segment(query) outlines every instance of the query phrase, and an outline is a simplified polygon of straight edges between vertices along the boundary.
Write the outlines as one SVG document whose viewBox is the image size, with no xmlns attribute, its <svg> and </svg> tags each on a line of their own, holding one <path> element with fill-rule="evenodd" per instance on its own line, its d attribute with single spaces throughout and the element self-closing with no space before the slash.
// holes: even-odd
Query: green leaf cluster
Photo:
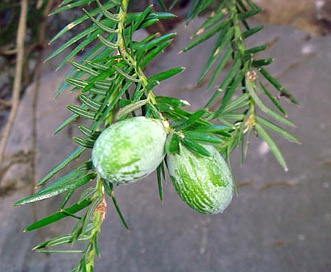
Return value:
<svg viewBox="0 0 331 272">
<path fill-rule="evenodd" d="M 248 19 L 262 11 L 251 1 L 231 0 L 229 1 L 220 1 L 216 9 L 197 30 L 192 36 L 192 42 L 185 47 L 182 52 L 185 52 L 211 38 L 215 36 L 215 44 L 198 81 L 204 80 L 208 74 L 212 74 L 207 88 L 210 90 L 216 87 L 216 91 L 211 96 L 204 109 L 208 112 L 207 121 L 217 121 L 234 129 L 231 131 L 232 137 L 224 141 L 221 148 L 226 156 L 230 155 L 234 149 L 240 145 L 244 159 L 249 144 L 251 135 L 258 135 L 267 143 L 278 161 L 286 171 L 287 166 L 284 158 L 268 131 L 278 134 L 291 141 L 298 143 L 298 139 L 286 130 L 283 126 L 295 127 L 293 123 L 287 118 L 287 113 L 281 104 L 280 99 L 284 97 L 297 105 L 296 100 L 265 68 L 273 62 L 273 58 L 259 59 L 257 54 L 267 49 L 266 45 L 259 45 L 251 48 L 247 47 L 246 40 L 262 30 L 262 26 L 250 27 Z M 228 73 L 223 77 L 224 67 L 230 63 L 231 67 Z M 267 106 L 264 100 L 269 100 L 271 106 Z M 215 87 L 217 80 L 221 80 L 220 84 Z M 203 10 L 197 9 L 195 16 Z M 273 87 L 276 92 L 271 91 L 269 86 Z M 209 3 L 214 1 L 205 1 Z"/>
<path fill-rule="evenodd" d="M 292 142 L 299 142 L 285 127 L 294 127 L 281 103 L 280 99 L 285 98 L 296 104 L 295 98 L 267 71 L 266 66 L 272 63 L 273 59 L 258 59 L 258 53 L 267 49 L 264 44 L 251 48 L 247 47 L 246 40 L 262 30 L 262 27 L 250 27 L 249 19 L 262 11 L 250 0 L 211 0 L 203 1 L 193 0 L 188 17 L 188 22 L 213 7 L 213 11 L 200 27 L 192 34 L 192 40 L 180 53 L 184 53 L 211 38 L 215 37 L 215 44 L 200 75 L 198 82 L 207 79 L 207 75 L 212 74 L 207 87 L 210 97 L 204 107 L 196 111 L 189 111 L 190 103 L 176 97 L 156 96 L 153 90 L 158 84 L 185 71 L 185 67 L 177 67 L 146 77 L 145 69 L 172 43 L 175 33 L 154 33 L 139 41 L 134 40 L 134 32 L 175 16 L 166 10 L 167 6 L 162 0 L 158 1 L 164 11 L 156 12 L 153 6 L 149 6 L 142 12 L 128 13 L 128 0 L 109 0 L 102 3 L 98 0 L 64 0 L 52 15 L 74 8 L 81 8 L 82 16 L 73 20 L 52 39 L 51 43 L 84 22 L 91 22 L 90 26 L 67 41 L 50 55 L 50 59 L 70 49 L 58 68 L 68 63 L 73 67 L 55 95 L 70 92 L 78 97 L 80 104 L 67 106 L 71 114 L 58 128 L 54 133 L 58 133 L 69 125 L 77 122 L 80 134 L 72 138 L 78 146 L 73 152 L 42 179 L 38 184 L 42 189 L 35 194 L 14 203 L 18 206 L 61 195 L 65 197 L 58 211 L 34 223 L 25 229 L 29 231 L 44 227 L 69 217 L 76 218 L 76 224 L 71 233 L 50 239 L 36 246 L 35 250 L 42 252 L 67 253 L 81 253 L 82 258 L 73 271 L 94 271 L 95 256 L 100 256 L 98 239 L 107 209 L 106 196 L 110 197 L 121 220 L 127 229 L 127 224 L 116 200 L 113 184 L 99 177 L 90 159 L 80 163 L 73 171 L 66 173 L 67 165 L 73 165 L 82 154 L 90 151 L 101 132 L 112 123 L 129 117 L 141 115 L 162 120 L 169 124 L 167 140 L 165 146 L 167 154 L 179 153 L 180 143 L 192 151 L 206 156 L 210 155 L 204 144 L 214 145 L 229 160 L 232 153 L 238 146 L 245 158 L 252 135 L 260 136 L 269 146 L 279 163 L 287 170 L 287 165 L 281 152 L 271 135 L 277 134 Z M 160 199 L 163 200 L 163 182 L 166 178 L 166 165 L 163 161 L 157 169 L 157 177 Z M 73 245 L 78 242 L 86 244 L 85 249 L 73 250 Z M 70 204 L 73 200 L 72 196 L 77 194 L 78 189 L 82 192 L 77 200 Z M 77 54 L 87 47 L 90 49 L 81 57 Z M 179 1 L 173 0 L 170 9 Z M 225 66 L 231 66 L 225 74 Z M 55 176 L 62 174 L 59 179 L 54 180 Z"/>
</svg>

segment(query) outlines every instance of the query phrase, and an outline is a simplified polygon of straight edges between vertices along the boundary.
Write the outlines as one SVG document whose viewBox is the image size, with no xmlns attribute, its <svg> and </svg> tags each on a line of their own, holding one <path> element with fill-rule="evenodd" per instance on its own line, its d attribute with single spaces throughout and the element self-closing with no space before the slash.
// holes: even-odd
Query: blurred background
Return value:
<svg viewBox="0 0 331 272">
<path fill-rule="evenodd" d="M 230 271 L 275 272 L 310 271 L 331 272 L 331 109 L 330 105 L 331 99 L 331 0 L 286 1 L 282 0 L 254 0 L 263 10 L 252 25 L 264 24 L 266 29 L 249 41 L 252 45 L 269 44 L 269 49 L 265 54 L 277 60 L 268 69 L 299 101 L 300 106 L 284 105 L 297 127 L 291 131 L 303 144 L 293 144 L 276 137 L 290 169 L 286 173 L 278 164 L 265 143 L 259 139 L 253 139 L 247 160 L 242 165 L 239 154 L 235 152 L 232 159 L 234 174 L 240 191 L 224 214 L 211 216 L 201 215 L 187 207 L 178 197 L 169 180 L 165 185 L 165 200 L 162 204 L 158 197 L 157 181 L 155 175 L 129 186 L 120 186 L 116 191 L 118 201 L 132 232 L 126 231 L 112 206 L 109 207 L 101 239 L 102 258 L 97 261 L 96 271 L 150 271 L 171 272 L 202 271 L 213 272 Z M 82 13 L 78 10 L 54 16 L 47 16 L 61 1 L 28 1 L 27 27 L 23 44 L 25 52 L 22 61 L 22 78 L 18 96 L 13 94 L 18 56 L 16 41 L 21 1 L 0 0 L 0 126 L 2 140 L 12 109 L 17 108 L 0 169 L 0 271 L 15 272 L 42 271 L 57 272 L 70 271 L 81 256 L 73 255 L 47 255 L 35 253 L 31 249 L 42 240 L 71 231 L 73 222 L 69 219 L 60 223 L 32 233 L 22 233 L 23 229 L 34 221 L 56 210 L 61 200 L 54 199 L 19 208 L 11 207 L 14 202 L 32 193 L 36 182 L 76 148 L 71 138 L 75 133 L 75 127 L 70 127 L 54 137 L 53 132 L 69 114 L 65 105 L 76 102 L 74 96 L 67 93 L 54 100 L 57 87 L 64 78 L 68 68 L 54 71 L 62 56 L 45 63 L 42 62 L 52 51 L 69 38 L 71 33 L 49 46 L 48 41 L 71 20 Z M 157 94 L 176 96 L 190 101 L 193 111 L 206 101 L 205 84 L 195 84 L 213 45 L 212 40 L 178 57 L 177 53 L 189 42 L 189 36 L 204 21 L 201 17 L 186 26 L 183 22 L 192 1 L 178 1 L 173 11 L 178 17 L 174 20 L 164 21 L 148 32 L 176 32 L 177 36 L 172 46 L 149 68 L 148 73 L 152 74 L 176 66 L 187 66 L 186 72 L 163 84 L 156 89 Z M 131 6 L 131 10 L 141 10 L 153 1 L 134 1 Z M 83 25 L 75 31 L 84 29 Z"/>
</svg>

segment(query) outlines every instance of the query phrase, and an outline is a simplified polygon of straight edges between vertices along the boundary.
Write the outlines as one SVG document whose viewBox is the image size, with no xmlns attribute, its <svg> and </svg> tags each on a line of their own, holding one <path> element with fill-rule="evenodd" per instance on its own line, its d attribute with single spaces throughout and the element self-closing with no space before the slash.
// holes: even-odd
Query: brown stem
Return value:
<svg viewBox="0 0 331 272">
<path fill-rule="evenodd" d="M 19 21 L 18 30 L 16 41 L 17 51 L 17 59 L 15 71 L 15 76 L 13 89 L 12 106 L 7 124 L 4 130 L 4 133 L 0 145 L 0 164 L 3 160 L 4 154 L 7 142 L 11 132 L 18 108 L 20 96 L 20 92 L 22 80 L 22 72 L 24 61 L 24 42 L 26 31 L 26 27 L 28 4 L 28 0 L 21 0 L 21 9 Z"/>
<path fill-rule="evenodd" d="M 10 108 L 12 105 L 13 104 L 9 101 L 4 100 L 0 98 L 0 104 L 6 107 Z"/>
</svg>

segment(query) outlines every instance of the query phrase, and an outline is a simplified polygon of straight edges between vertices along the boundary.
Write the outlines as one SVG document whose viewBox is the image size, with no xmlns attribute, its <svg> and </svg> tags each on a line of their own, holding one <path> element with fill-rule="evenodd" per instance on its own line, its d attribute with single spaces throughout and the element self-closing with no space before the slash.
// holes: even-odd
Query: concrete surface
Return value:
<svg viewBox="0 0 331 272">
<path fill-rule="evenodd" d="M 296 29 L 269 25 L 251 44 L 267 43 L 271 45 L 267 54 L 277 59 L 269 69 L 299 100 L 300 106 L 286 105 L 290 117 L 298 126 L 293 132 L 303 143 L 298 145 L 276 138 L 288 162 L 289 171 L 285 173 L 260 139 L 253 140 L 249 156 L 244 165 L 240 165 L 238 153 L 233 155 L 233 168 L 239 187 L 239 194 L 223 214 L 212 216 L 201 215 L 187 207 L 178 197 L 169 180 L 165 185 L 165 202 L 160 204 L 155 174 L 143 181 L 127 186 L 120 186 L 116 191 L 117 199 L 131 229 L 130 233 L 125 230 L 111 204 L 104 224 L 101 242 L 102 259 L 97 261 L 96 271 L 193 272 L 242 272 L 296 272 L 311 271 L 326 272 L 331 271 L 331 128 L 330 115 L 331 87 L 331 36 L 312 37 Z M 25 226 L 33 221 L 33 207 L 11 208 L 10 204 L 30 193 L 29 180 L 25 180 L 19 190 L 10 191 L 0 199 L 0 257 L 0 271 L 13 272 L 43 271 L 54 272 L 70 271 L 80 256 L 48 255 L 33 253 L 30 249 L 44 238 L 70 231 L 71 222 L 64 221 L 39 233 L 21 233 Z M 166 53 L 155 67 L 154 71 L 179 65 L 187 66 L 186 72 L 158 88 L 157 93 L 173 95 L 189 100 L 195 109 L 207 99 L 206 94 L 201 91 L 205 86 L 196 87 L 192 84 L 202 69 L 203 61 L 212 44 L 202 46 L 186 54 L 176 56 L 190 30 L 180 26 L 177 30 L 182 40 L 177 40 L 171 50 Z M 39 178 L 72 150 L 72 145 L 69 141 L 71 133 L 67 130 L 55 137 L 50 136 L 51 128 L 62 121 L 64 112 L 57 109 L 67 103 L 68 97 L 61 102 L 48 101 L 44 106 L 50 110 L 49 115 L 40 112 L 40 120 L 44 119 L 38 131 L 38 146 Z M 22 128 L 14 133 L 19 136 L 14 143 L 16 151 L 8 152 L 8 160 L 16 158 L 30 134 Z M 54 87 L 59 79 L 56 75 L 48 75 L 43 81 L 42 93 L 50 98 L 55 91 Z M 37 218 L 56 208 L 58 200 L 44 201 L 37 210 Z M 29 108 L 29 92 L 21 103 Z M 28 114 L 21 112 L 21 119 Z"/>
</svg>

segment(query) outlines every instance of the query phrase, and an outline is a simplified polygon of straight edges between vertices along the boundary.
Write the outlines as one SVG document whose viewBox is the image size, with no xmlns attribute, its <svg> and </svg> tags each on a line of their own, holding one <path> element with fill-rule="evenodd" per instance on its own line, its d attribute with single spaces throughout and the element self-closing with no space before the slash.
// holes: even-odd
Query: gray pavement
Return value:
<svg viewBox="0 0 331 272">
<path fill-rule="evenodd" d="M 178 197 L 169 180 L 165 185 L 165 203 L 159 202 L 156 178 L 154 174 L 143 181 L 117 188 L 115 193 L 132 232 L 125 230 L 111 204 L 104 224 L 101 239 L 102 259 L 97 261 L 96 271 L 193 272 L 201 271 L 212 272 L 282 272 L 311 271 L 326 272 L 331 271 L 331 106 L 331 36 L 312 37 L 296 29 L 269 25 L 251 44 L 267 43 L 271 45 L 267 54 L 277 59 L 268 69 L 299 99 L 300 106 L 287 105 L 289 116 L 298 126 L 292 131 L 303 143 L 298 145 L 276 138 L 288 162 L 289 172 L 284 171 L 260 139 L 253 140 L 250 152 L 245 164 L 241 165 L 239 156 L 236 152 L 233 157 L 233 169 L 239 188 L 239 194 L 223 214 L 211 216 L 201 215 L 187 207 Z M 48 256 L 35 253 L 29 250 L 43 238 L 70 231 L 71 225 L 69 220 L 46 229 L 39 233 L 22 233 L 23 228 L 33 221 L 33 207 L 14 208 L 10 207 L 13 202 L 30 193 L 28 174 L 29 144 L 29 95 L 29 91 L 23 100 L 18 119 L 17 126 L 8 151 L 8 167 L 19 169 L 23 173 L 7 170 L 1 178 L 6 185 L 18 181 L 18 190 L 10 191 L 0 198 L 0 271 L 13 272 L 43 271 L 56 272 L 70 271 L 79 256 L 52 255 Z M 43 77 L 38 119 L 38 177 L 42 176 L 74 148 L 70 140 L 72 133 L 70 129 L 57 136 L 50 136 L 51 130 L 58 125 L 67 113 L 57 109 L 68 103 L 68 96 L 57 100 L 50 99 L 63 74 Z M 203 91 L 204 86 L 194 86 L 194 81 L 198 76 L 212 43 L 200 47 L 186 54 L 176 56 L 188 36 L 189 28 L 180 27 L 176 30 L 181 38 L 175 41 L 173 48 L 166 53 L 150 73 L 174 66 L 187 66 L 186 72 L 156 89 L 157 94 L 173 95 L 189 100 L 195 110 L 207 99 Z M 38 218 L 55 209 L 60 200 L 43 201 L 43 206 L 37 209 Z M 24 160 L 17 154 L 23 154 Z"/>
</svg>

